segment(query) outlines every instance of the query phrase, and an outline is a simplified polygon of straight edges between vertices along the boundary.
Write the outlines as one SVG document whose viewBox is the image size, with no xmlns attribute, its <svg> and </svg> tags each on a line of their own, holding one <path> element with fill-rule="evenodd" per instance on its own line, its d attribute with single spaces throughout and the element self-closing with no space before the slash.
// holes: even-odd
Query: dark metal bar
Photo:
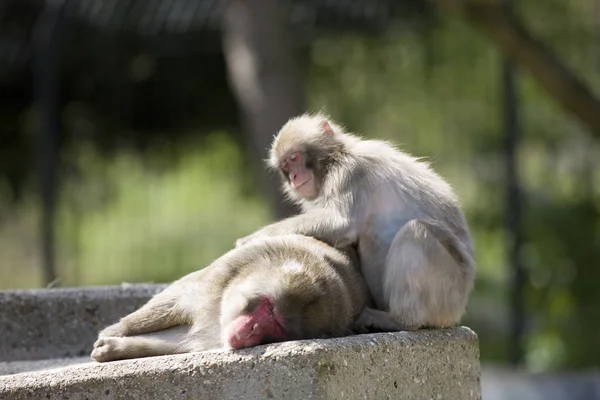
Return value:
<svg viewBox="0 0 600 400">
<path fill-rule="evenodd" d="M 506 186 L 507 194 L 506 203 L 507 239 L 507 252 L 509 264 L 512 268 L 512 273 L 510 285 L 510 303 L 511 316 L 510 321 L 509 360 L 513 365 L 520 365 L 524 357 L 525 311 L 524 297 L 525 271 L 520 254 L 523 242 L 522 219 L 522 199 L 517 154 L 521 136 L 519 112 L 519 100 L 517 90 L 517 78 L 516 69 L 513 61 L 509 59 L 504 59 L 502 69 L 503 99 L 502 103 L 505 135 L 505 144 Z M 513 0 L 505 0 L 506 6 L 513 10 Z"/>
<path fill-rule="evenodd" d="M 58 144 L 60 132 L 60 109 L 59 86 L 60 62 L 60 41 L 58 32 L 60 27 L 65 4 L 64 0 L 47 0 L 36 22 L 32 37 L 33 57 L 32 61 L 34 102 L 39 118 L 39 127 L 37 131 L 37 168 L 40 185 L 41 214 L 40 229 L 40 234 L 44 285 L 49 285 L 56 282 L 55 259 L 55 213 L 57 201 L 58 181 L 57 169 L 58 165 Z"/>
</svg>

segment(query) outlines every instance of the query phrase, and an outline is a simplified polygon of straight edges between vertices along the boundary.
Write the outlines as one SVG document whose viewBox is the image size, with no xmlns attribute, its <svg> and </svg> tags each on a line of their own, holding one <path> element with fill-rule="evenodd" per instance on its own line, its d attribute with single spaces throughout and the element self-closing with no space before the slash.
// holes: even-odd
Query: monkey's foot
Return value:
<svg viewBox="0 0 600 400">
<path fill-rule="evenodd" d="M 124 338 L 116 337 L 100 337 L 94 344 L 94 348 L 91 354 L 91 358 L 99 362 L 104 362 L 117 360 L 122 358 L 122 356 L 125 350 L 124 342 Z"/>
<path fill-rule="evenodd" d="M 351 332 L 353 335 L 364 334 L 370 333 L 371 331 L 368 326 L 355 322 L 351 327 Z"/>
<path fill-rule="evenodd" d="M 388 332 L 404 330 L 413 330 L 418 328 L 418 326 L 412 329 L 403 326 L 397 323 L 388 312 L 378 310 L 367 307 L 365 308 L 353 324 L 353 330 L 359 333 L 364 333 L 364 330 L 371 331 L 373 330 L 378 331 Z"/>
</svg>

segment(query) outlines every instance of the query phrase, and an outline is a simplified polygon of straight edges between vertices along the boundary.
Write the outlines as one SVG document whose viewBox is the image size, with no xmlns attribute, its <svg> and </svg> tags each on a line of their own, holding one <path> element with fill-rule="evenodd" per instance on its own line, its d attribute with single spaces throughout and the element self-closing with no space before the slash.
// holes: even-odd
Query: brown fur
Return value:
<svg viewBox="0 0 600 400">
<path fill-rule="evenodd" d="M 284 317 L 290 340 L 311 338 L 343 336 L 351 333 L 351 324 L 368 302 L 368 291 L 359 271 L 356 253 L 350 249 L 340 251 L 312 238 L 298 235 L 288 235 L 258 240 L 247 246 L 230 251 L 206 268 L 183 277 L 152 298 L 147 304 L 102 331 L 92 353 L 93 360 L 102 361 L 206 350 L 226 347 L 224 332 L 237 316 L 250 312 L 249 306 L 256 298 L 266 295 L 272 298 L 279 313 Z"/>
</svg>

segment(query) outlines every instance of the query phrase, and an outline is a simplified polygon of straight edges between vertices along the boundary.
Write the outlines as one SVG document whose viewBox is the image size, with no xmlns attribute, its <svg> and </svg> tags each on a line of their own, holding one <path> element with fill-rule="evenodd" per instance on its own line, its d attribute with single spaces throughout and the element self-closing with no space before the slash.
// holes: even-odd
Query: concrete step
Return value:
<svg viewBox="0 0 600 400">
<path fill-rule="evenodd" d="M 54 289 L 28 290 L 0 291 L 0 361 L 12 361 L 57 358 L 66 358 L 89 355 L 91 347 L 97 337 L 99 330 L 140 307 L 155 294 L 164 289 L 166 285 L 125 284 L 118 286 Z"/>
<path fill-rule="evenodd" d="M 89 355 L 99 330 L 138 308 L 166 285 L 123 285 L 116 287 L 104 287 L 0 292 L 0 399 L 164 399 L 377 399 L 481 399 L 478 339 L 474 332 L 464 327 L 440 330 L 370 334 L 335 339 L 298 341 L 267 345 L 236 351 L 217 351 L 129 360 L 101 364 L 90 361 Z"/>
<path fill-rule="evenodd" d="M 46 370 L 50 370 L 67 366 L 88 363 L 93 363 L 89 356 L 81 356 L 83 357 L 59 358 L 35 360 L 16 361 L 0 362 L 0 376 L 20 373 L 25 372 L 30 372 Z"/>
<path fill-rule="evenodd" d="M 234 351 L 216 351 L 128 360 L 102 364 L 86 363 L 59 368 L 4 376 L 0 376 L 0 399 L 144 399 L 281 399 L 480 399 L 480 370 L 477 337 L 470 329 L 462 327 L 454 329 L 360 335 L 335 339 L 298 341 L 275 344 Z"/>
</svg>

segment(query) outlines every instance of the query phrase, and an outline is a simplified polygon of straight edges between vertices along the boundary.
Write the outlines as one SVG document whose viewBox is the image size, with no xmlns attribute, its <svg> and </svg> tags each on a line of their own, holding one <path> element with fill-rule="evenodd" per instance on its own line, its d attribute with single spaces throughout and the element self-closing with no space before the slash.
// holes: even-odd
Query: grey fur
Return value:
<svg viewBox="0 0 600 400">
<path fill-rule="evenodd" d="M 139 309 L 102 331 L 91 355 L 97 362 L 222 348 L 226 346 L 226 329 L 235 318 L 241 314 L 250 300 L 266 295 L 272 298 L 276 309 L 284 318 L 289 340 L 350 335 L 354 321 L 369 301 L 368 290 L 359 270 L 359 261 L 353 249 L 339 250 L 313 238 L 299 235 L 286 235 L 277 237 L 267 237 L 240 248 L 231 250 L 204 269 L 191 273 L 176 281 Z"/>
<path fill-rule="evenodd" d="M 357 244 L 363 273 L 379 311 L 366 310 L 357 323 L 385 330 L 391 330 L 390 320 L 395 322 L 394 330 L 417 329 L 421 327 L 447 327 L 458 323 L 463 315 L 476 273 L 473 244 L 466 221 L 452 188 L 427 163 L 400 151 L 386 141 L 366 140 L 345 132 L 340 126 L 321 114 L 311 115 L 305 114 L 286 123 L 274 139 L 269 165 L 277 170 L 280 160 L 295 151 L 316 151 L 320 162 L 315 177 L 324 176 L 321 182 L 317 182 L 318 193 L 315 199 L 303 199 L 286 184 L 283 189 L 288 198 L 302 206 L 302 214 L 272 224 L 237 242 L 238 246 L 262 236 L 295 233 L 312 236 L 335 246 Z M 328 121 L 330 129 L 323 131 L 323 121 Z"/>
</svg>

